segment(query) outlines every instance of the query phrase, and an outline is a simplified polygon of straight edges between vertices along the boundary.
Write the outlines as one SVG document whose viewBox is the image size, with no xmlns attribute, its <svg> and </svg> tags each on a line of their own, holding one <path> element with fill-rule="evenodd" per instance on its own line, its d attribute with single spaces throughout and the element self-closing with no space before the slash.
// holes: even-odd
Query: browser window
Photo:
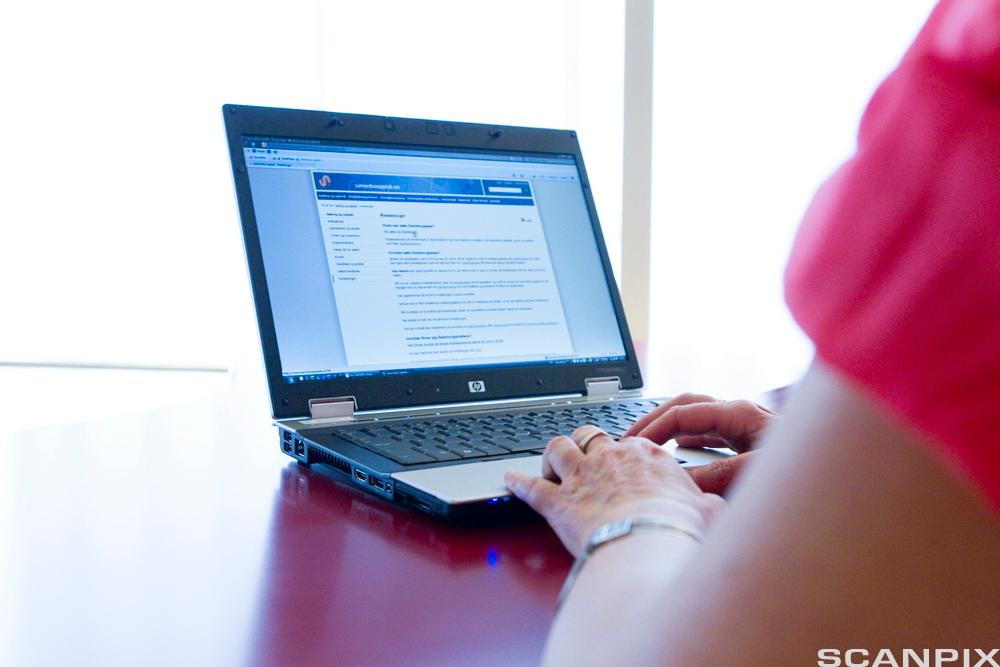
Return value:
<svg viewBox="0 0 1000 667">
<path fill-rule="evenodd" d="M 247 137 L 244 143 L 284 376 L 289 383 L 354 375 L 391 374 L 474 367 L 623 360 L 624 349 L 573 156 L 490 153 L 350 145 L 268 137 Z"/>
</svg>

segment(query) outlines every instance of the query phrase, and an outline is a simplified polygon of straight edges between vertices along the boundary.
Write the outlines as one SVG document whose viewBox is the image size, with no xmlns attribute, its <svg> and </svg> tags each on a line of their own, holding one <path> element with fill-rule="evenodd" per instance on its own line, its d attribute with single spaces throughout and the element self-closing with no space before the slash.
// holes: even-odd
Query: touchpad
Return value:
<svg viewBox="0 0 1000 667">
<path fill-rule="evenodd" d="M 504 483 L 504 472 L 512 469 L 531 475 L 540 476 L 542 456 L 533 456 L 468 463 L 457 465 L 399 472 L 391 474 L 392 478 L 451 504 L 475 502 L 511 495 Z"/>
</svg>

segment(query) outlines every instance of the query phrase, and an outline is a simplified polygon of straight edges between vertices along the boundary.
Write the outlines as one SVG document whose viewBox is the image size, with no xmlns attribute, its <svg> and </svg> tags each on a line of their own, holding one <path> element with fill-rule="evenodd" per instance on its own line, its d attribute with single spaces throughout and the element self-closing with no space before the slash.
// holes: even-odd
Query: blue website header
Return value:
<svg viewBox="0 0 1000 667">
<path fill-rule="evenodd" d="M 482 181 L 475 179 L 451 178 L 435 178 L 431 177 L 315 172 L 314 179 L 317 191 L 339 191 L 389 193 L 414 193 L 468 195 L 485 195 Z"/>
<path fill-rule="evenodd" d="M 491 196 L 526 197 L 532 196 L 530 184 L 526 181 L 496 180 L 481 180 L 482 186 L 486 194 Z"/>
<path fill-rule="evenodd" d="M 452 178 L 323 172 L 312 172 L 318 200 L 385 201 L 466 204 L 512 205 L 534 205 L 530 184 L 526 181 Z"/>
</svg>

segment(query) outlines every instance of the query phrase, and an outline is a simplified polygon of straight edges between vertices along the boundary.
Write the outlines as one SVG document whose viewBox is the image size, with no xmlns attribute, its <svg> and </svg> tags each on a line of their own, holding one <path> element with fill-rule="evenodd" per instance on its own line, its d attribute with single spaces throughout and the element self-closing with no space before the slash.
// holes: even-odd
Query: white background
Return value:
<svg viewBox="0 0 1000 667">
<path fill-rule="evenodd" d="M 700 390 L 724 397 L 751 397 L 764 390 L 793 382 L 809 364 L 812 347 L 788 316 L 782 296 L 782 271 L 798 223 L 817 186 L 853 151 L 858 120 L 875 86 L 896 64 L 934 4 L 928 0 L 762 0 L 758 2 L 657 2 L 655 23 L 651 345 L 650 365 L 666 391 Z"/>
<path fill-rule="evenodd" d="M 0 56 L 5 63 L 4 158 L 0 163 L 4 194 L 0 206 L 4 241 L 0 247 L 0 281 L 4 311 L 17 315 L 17 326 L 0 330 L 0 360 L 71 361 L 226 367 L 233 363 L 230 338 L 245 326 L 233 304 L 248 297 L 220 106 L 225 102 L 578 129 L 590 161 L 604 219 L 616 247 L 619 227 L 623 11 L 620 4 L 511 1 L 502 8 L 469 2 L 219 2 L 183 0 L 160 4 L 98 1 L 94 2 L 17 3 L 5 11 Z"/>
</svg>

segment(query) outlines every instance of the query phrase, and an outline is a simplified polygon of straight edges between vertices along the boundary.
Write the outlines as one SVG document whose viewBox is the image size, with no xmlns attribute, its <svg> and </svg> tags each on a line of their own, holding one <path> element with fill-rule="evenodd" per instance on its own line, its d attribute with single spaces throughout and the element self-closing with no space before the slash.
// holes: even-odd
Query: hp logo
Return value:
<svg viewBox="0 0 1000 667">
<path fill-rule="evenodd" d="M 481 380 L 477 380 L 473 381 L 469 381 L 468 385 L 470 393 L 483 393 L 486 391 L 485 382 Z"/>
</svg>

